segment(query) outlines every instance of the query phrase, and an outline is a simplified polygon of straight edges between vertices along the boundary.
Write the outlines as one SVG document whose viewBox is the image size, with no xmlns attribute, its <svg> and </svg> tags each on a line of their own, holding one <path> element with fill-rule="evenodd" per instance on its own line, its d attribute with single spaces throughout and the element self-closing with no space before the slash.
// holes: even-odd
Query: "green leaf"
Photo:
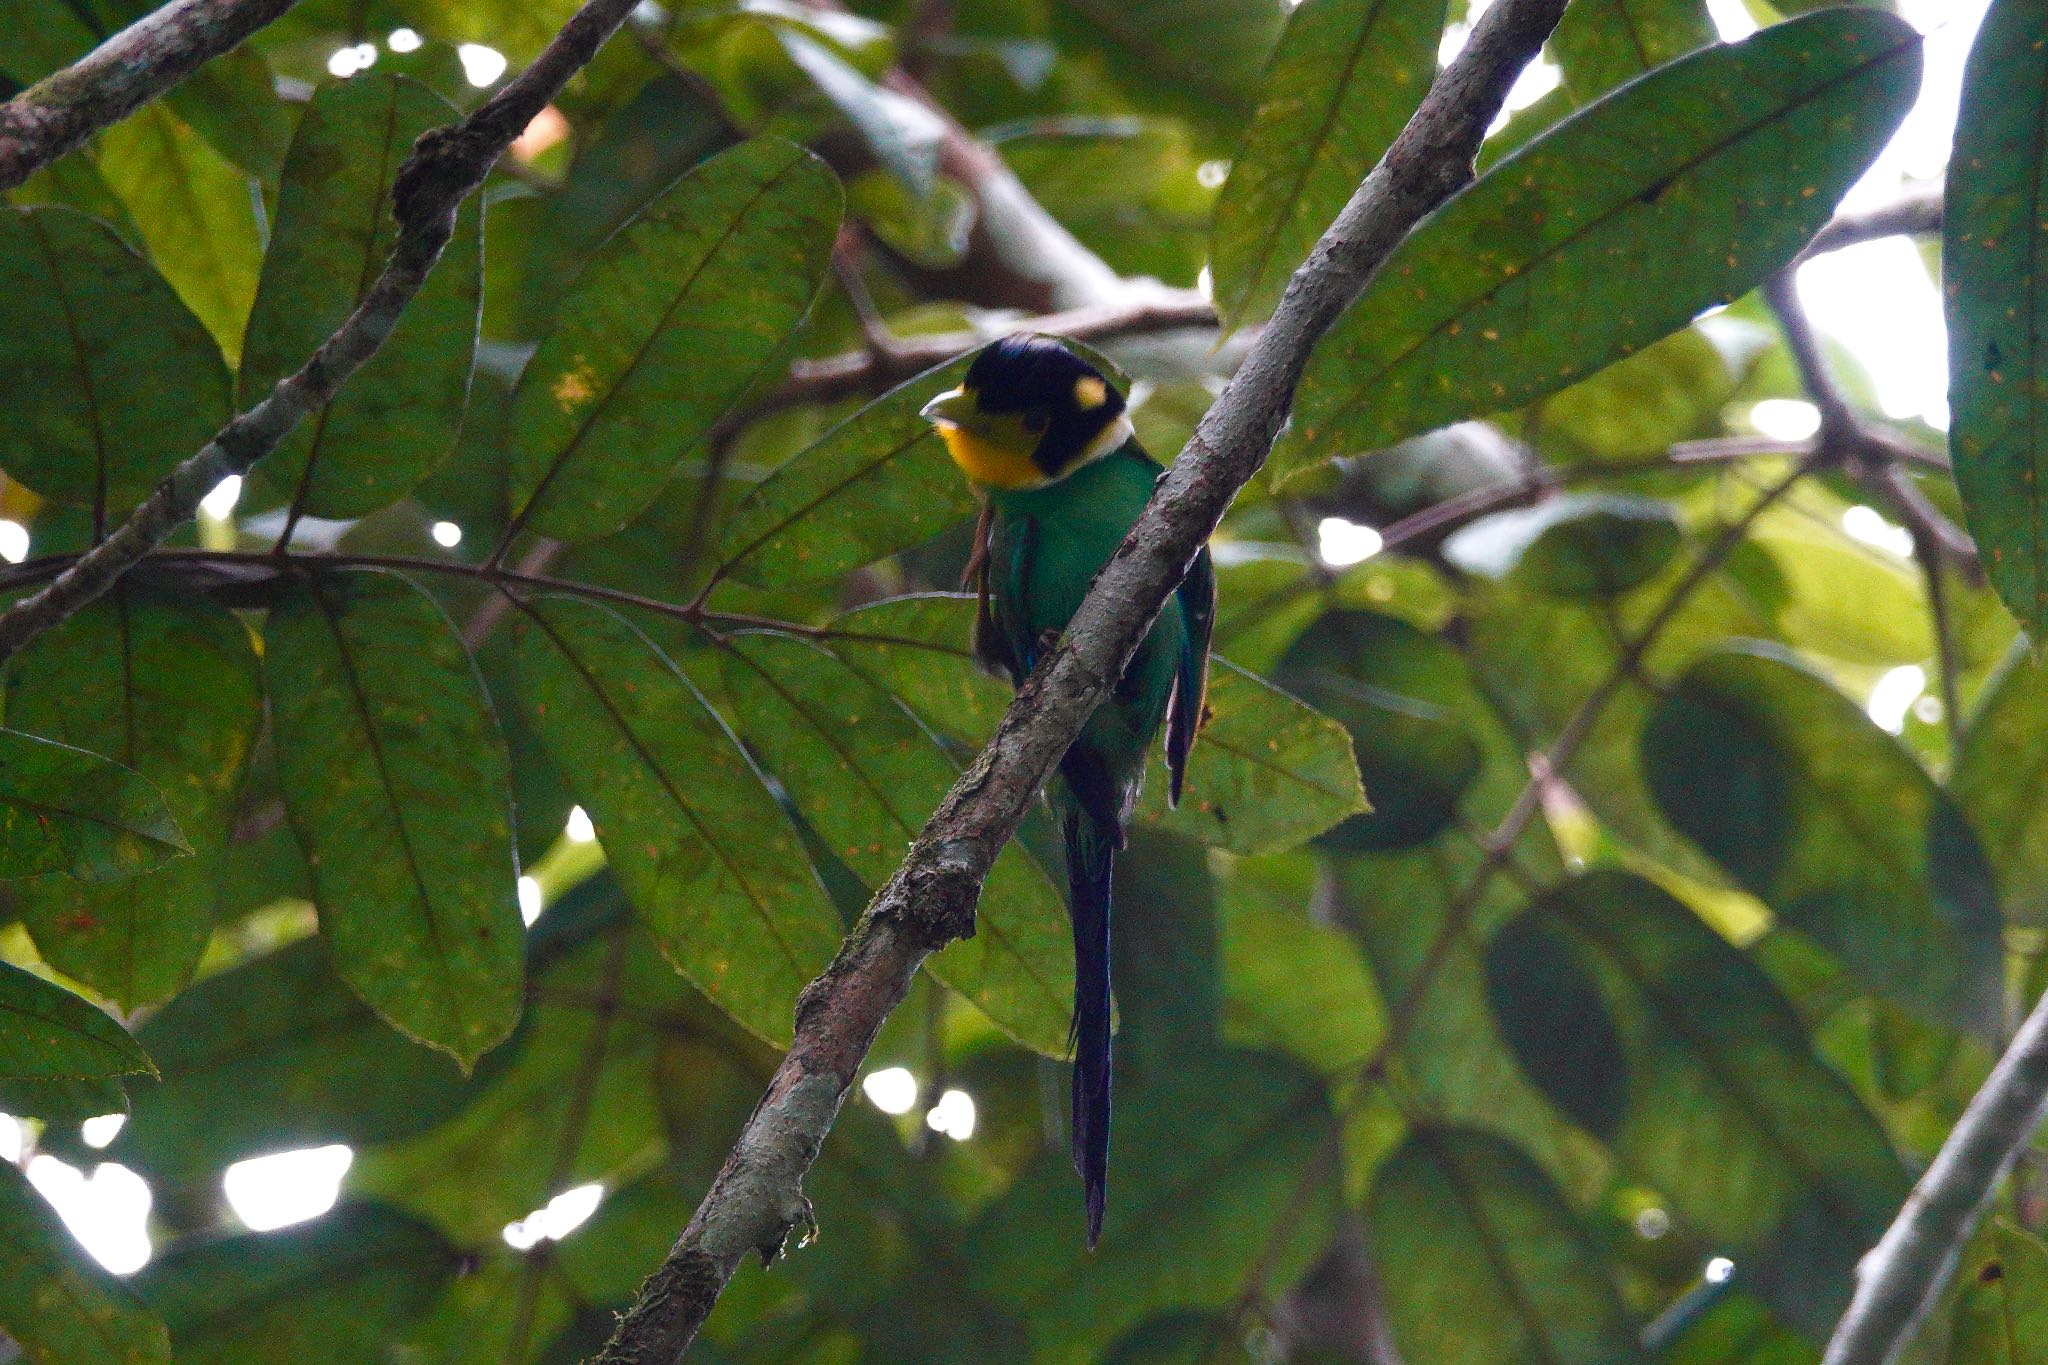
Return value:
<svg viewBox="0 0 2048 1365">
<path fill-rule="evenodd" d="M 788 636 L 755 633 L 728 640 L 724 676 L 745 736 L 829 849 L 871 890 L 885 882 L 928 817 L 959 775 L 959 768 L 891 697 L 821 648 Z M 1021 1043 L 1049 1056 L 1064 1057 L 1068 1048 L 1073 978 L 1066 907 L 1058 891 L 1021 848 L 1013 846 L 1001 853 L 982 893 L 974 936 L 949 946 L 926 964 L 937 978 L 960 992 Z"/>
<path fill-rule="evenodd" d="M 35 879 L 16 887 L 19 910 L 44 957 L 59 970 L 128 1007 L 165 1000 L 189 979 L 214 925 L 213 860 L 225 849 L 243 774 L 263 714 L 256 659 L 245 626 L 227 610 L 196 597 L 175 604 L 117 590 L 44 635 L 15 659 L 7 682 L 7 715 L 12 726 L 64 743 L 101 750 L 155 785 L 195 855 L 123 881 L 91 885 L 60 879 Z"/>
<path fill-rule="evenodd" d="M 1882 1235 L 1909 1183 L 1884 1131 L 1843 1079 L 1814 1057 L 1797 1014 L 1760 969 L 1656 885 L 1626 872 L 1596 871 L 1555 888 L 1494 937 L 1487 950 L 1489 989 L 1503 1032 L 1531 1075 L 1557 1102 L 1601 1136 L 1629 1168 L 1728 1251 L 1743 1278 L 1792 1321 L 1822 1332 L 1847 1304 L 1856 1260 Z M 1700 1160 L 1701 1142 L 1710 1142 L 1713 1160 Z"/>
<path fill-rule="evenodd" d="M 459 117 L 454 107 L 417 82 L 398 77 L 367 75 L 323 87 L 307 106 L 285 161 L 275 221 L 243 347 L 238 402 L 250 406 L 303 364 L 366 295 L 389 257 L 398 228 L 390 210 L 391 184 L 420 135 Z M 286 503 L 307 514 L 336 519 L 362 516 L 405 495 L 453 450 L 462 422 L 477 332 L 481 287 L 480 203 L 472 196 L 459 210 L 450 244 L 382 347 L 329 405 L 307 417 L 257 468 L 243 504 L 252 509 Z"/>
<path fill-rule="evenodd" d="M 1171 1066 L 1121 1072 L 1109 1201 L 1100 1246 L 1091 1254 L 1083 1245 L 1079 1186 L 1064 1152 L 1043 1152 L 969 1232 L 965 1253 L 971 1287 L 1016 1313 L 1028 1326 L 1035 1362 L 1090 1362 L 1123 1331 L 1166 1307 L 1224 1307 L 1234 1302 L 1252 1275 L 1270 1286 L 1289 1285 L 1326 1245 L 1339 1204 L 1333 1168 L 1317 1169 L 1318 1154 L 1336 1140 L 1322 1088 L 1293 1067 L 1257 1053 L 1178 1051 Z"/>
<path fill-rule="evenodd" d="M 1957 1267 L 1958 1291 L 1949 1359 L 1955 1365 L 2044 1365 L 2048 1360 L 2048 1248 L 2036 1236 L 2000 1217 L 1981 1234 Z"/>
<path fill-rule="evenodd" d="M 139 1044 L 115 1020 L 85 1000 L 21 968 L 0 961 L 0 1078 L 42 1080 L 102 1078 L 155 1071 L 155 1066 Z"/>
<path fill-rule="evenodd" d="M 95 1264 L 15 1165 L 0 1160 L 0 1242 L 8 1251 L 0 1260 L 0 1327 L 21 1349 L 30 1365 L 68 1365 L 88 1361 L 117 1365 L 169 1365 L 171 1354 L 165 1327 L 124 1285 Z"/>
<path fill-rule="evenodd" d="M 1480 774 L 1483 753 L 1462 712 L 1478 700 L 1456 652 L 1439 639 L 1398 618 L 1373 612 L 1340 610 L 1327 613 L 1291 646 L 1275 670 L 1276 680 L 1348 729 L 1372 811 L 1349 820 L 1327 836 L 1327 845 L 1349 851 L 1410 847 L 1429 842 L 1458 818 L 1459 805 Z"/>
<path fill-rule="evenodd" d="M 1920 40 L 1906 24 L 1884 13 L 1840 8 L 1767 28 L 1747 40 L 1697 52 L 1563 122 L 1493 169 L 1411 235 L 1319 345 L 1303 380 L 1293 432 L 1273 454 L 1276 484 L 1321 459 L 1387 445 L 1458 418 L 1511 408 L 1571 383 L 1687 324 L 1700 310 L 1740 294 L 1787 263 L 1813 234 L 1901 120 L 1917 89 Z M 1622 261 L 1662 262 L 1655 272 L 1616 268 Z"/>
<path fill-rule="evenodd" d="M 335 975 L 321 943 L 306 939 L 202 980 L 143 1023 L 138 1036 L 163 1073 L 163 1085 L 133 1084 L 131 1115 L 108 1155 L 147 1175 L 180 1183 L 209 1178 L 233 1161 L 267 1152 L 342 1142 L 361 1145 L 438 1123 L 467 1097 L 458 1069 L 446 1056 L 413 1043 L 379 1020 Z"/>
<path fill-rule="evenodd" d="M 973 496 L 920 408 L 935 395 L 958 385 L 971 357 L 962 356 L 903 383 L 837 425 L 752 489 L 728 519 L 718 550 L 723 572 L 755 586 L 780 586 L 825 580 L 925 540 L 974 511 Z"/>
<path fill-rule="evenodd" d="M 933 593 L 891 598 L 861 606 L 838 617 L 831 626 L 830 647 L 851 667 L 895 696 L 930 729 L 948 739 L 978 749 L 993 731 L 1011 702 L 1012 688 L 979 665 L 972 652 L 973 601 L 960 595 Z"/>
<path fill-rule="evenodd" d="M 1260 853 L 1288 849 L 1369 808 L 1345 726 L 1268 683 L 1216 657 L 1211 662 L 1208 702 L 1212 716 L 1200 733 L 1189 760 L 1185 790 L 1178 809 L 1166 809 L 1167 777 L 1156 755 L 1141 811 L 1160 827 L 1236 853 Z"/>
<path fill-rule="evenodd" d="M 82 57 L 98 44 L 96 36 L 64 0 L 0 0 L 0 72 L 18 85 L 27 86 Z"/>
<path fill-rule="evenodd" d="M 146 1267 L 135 1279 L 136 1288 L 168 1326 L 180 1365 L 252 1365 L 287 1360 L 299 1365 L 349 1365 L 380 1358 L 395 1331 L 422 1312 L 458 1270 L 458 1254 L 428 1226 L 388 1209 L 352 1203 L 305 1224 L 275 1232 L 227 1236 L 178 1248 Z"/>
<path fill-rule="evenodd" d="M 1575 104 L 1583 105 L 1661 65 L 1716 42 L 1717 32 L 1702 0 L 1580 0 L 1562 16 L 1550 39 L 1551 49 L 1562 71 L 1562 85 Z"/>
<path fill-rule="evenodd" d="M 1398 133 L 1432 79 L 1447 9 L 1444 0 L 1303 0 L 1292 12 L 1265 76 L 1258 105 L 1216 205 L 1212 261 L 1219 311 L 1230 328 L 1271 310 L 1289 276 Z"/>
<path fill-rule="evenodd" d="M 341 975 L 394 1027 L 453 1054 L 466 1067 L 513 1031 L 523 996 L 523 928 L 515 895 L 518 867 L 512 844 L 509 761 L 480 679 L 455 629 L 432 599 L 395 573 L 309 575 L 293 583 L 271 612 L 265 632 L 266 677 L 284 802 L 306 852 L 325 935 Z"/>
<path fill-rule="evenodd" d="M 190 850 L 156 787 L 140 775 L 89 752 L 10 730 L 0 730 L 0 877 L 23 877 L 62 871 L 83 881 L 119 880 L 148 870 Z"/>
<path fill-rule="evenodd" d="M 255 184 L 161 104 L 151 104 L 101 132 L 97 141 L 100 174 L 130 212 L 153 263 L 209 331 L 231 366 L 239 363 L 241 343 L 260 272 L 262 253 Z"/>
<path fill-rule="evenodd" d="M 777 27 L 776 36 L 786 52 L 817 90 L 847 119 L 875 157 L 919 200 L 929 196 L 936 184 L 940 145 L 946 132 L 945 122 L 925 105 L 873 82 L 828 47 L 794 27 Z"/>
<path fill-rule="evenodd" d="M 1665 571 L 1681 547 L 1682 531 L 1671 505 L 1644 497 L 1615 494 L 1566 494 L 1531 507 L 1494 514 L 1464 526 L 1444 541 L 1444 554 L 1456 568 L 1495 579 L 1515 573 L 1522 584 L 1547 595 L 1575 599 L 1612 597 L 1639 587 Z"/>
<path fill-rule="evenodd" d="M 618 530 L 654 501 L 679 456 L 760 379 L 806 314 L 821 284 L 840 217 L 837 182 L 819 160 L 792 144 L 762 138 L 705 161 L 599 249 L 560 311 L 559 322 L 524 370 L 511 410 L 510 495 L 520 525 L 546 536 L 579 541 Z"/>
<path fill-rule="evenodd" d="M 1248 876 L 1243 870 L 1223 883 L 1226 895 L 1219 922 L 1219 958 L 1223 989 L 1220 1028 L 1226 1041 L 1242 1046 L 1270 1046 L 1295 1056 L 1322 1075 L 1335 1077 L 1364 1065 L 1384 1039 L 1387 1019 L 1380 993 L 1355 941 L 1341 931 L 1310 919 L 1299 905 L 1252 904 L 1228 898 L 1229 887 Z"/>
<path fill-rule="evenodd" d="M 118 513 L 142 500 L 166 473 L 206 443 L 228 416 L 228 376 L 212 338 L 161 277 L 108 227 L 67 208 L 49 207 L 20 211 L 0 209 L 0 393 L 0 464 L 36 492 L 72 505 Z"/>
<path fill-rule="evenodd" d="M 2048 770 L 2048 675 L 2030 652 L 2018 652 L 1985 688 L 1956 752 L 1949 789 L 1977 833 L 1991 865 L 2006 916 L 2014 922 L 2031 925 L 2048 924 L 2048 808 L 2039 799 L 2039 780 Z"/>
<path fill-rule="evenodd" d="M 1661 1346 L 1655 1358 L 1662 1365 L 1820 1365 L 1820 1351 L 1810 1342 L 1779 1323 L 1761 1301 L 1724 1283 L 1694 1290 L 1704 1301 L 1683 1301 L 1652 1327 L 1651 1332 L 1685 1314 L 1683 1322 L 1671 1323 L 1677 1335 Z"/>
<path fill-rule="evenodd" d="M 837 946 L 842 925 L 775 801 L 729 731 L 688 678 L 641 633 L 607 608 L 552 596 L 532 602 L 520 622 L 517 656 L 521 699 L 550 756 L 586 807 L 621 884 L 672 963 L 718 1005 L 761 1038 L 787 1045 L 797 992 L 823 968 Z"/>
<path fill-rule="evenodd" d="M 35 1117 L 49 1123 L 75 1123 L 103 1115 L 126 1114 L 130 1106 L 122 1081 L 110 1078 L 90 1079 L 36 1080 L 29 1079 L 0 1081 L 0 1112 L 22 1117 Z"/>
<path fill-rule="evenodd" d="M 1390 1325 L 1405 1359 L 1420 1365 L 1556 1365 L 1562 1362 L 1615 1365 L 1640 1358 L 1600 1247 L 1538 1167 L 1521 1151 L 1498 1137 L 1466 1128 L 1418 1128 L 1378 1173 L 1366 1207 Z"/>
<path fill-rule="evenodd" d="M 1792 926 L 1834 952 L 1867 986 L 1935 1022 L 1991 1035 L 2001 1015 L 2001 922 L 1995 890 L 1983 854 L 1962 815 L 1901 746 L 1827 683 L 1765 645 L 1726 647 L 1695 662 L 1652 711 L 1641 737 L 1641 758 L 1650 790 L 1671 823 Z"/>
<path fill-rule="evenodd" d="M 1951 449 L 1969 528 L 1984 551 L 1985 571 L 2004 602 L 2037 640 L 2048 636 L 2048 568 L 2042 548 L 2048 536 L 2048 508 L 2040 484 L 2048 466 L 2048 284 L 2041 276 L 2048 245 L 2048 149 L 2039 131 L 2048 119 L 2048 50 L 2040 41 L 2044 16 L 2039 0 L 1995 0 L 1986 13 L 1965 69 L 1955 145 L 1949 163 L 1941 261 L 1949 342 Z"/>
<path fill-rule="evenodd" d="M 1284 7 L 1259 0 L 1060 0 L 1053 8 L 1056 35 L 1063 47 L 1101 50 L 1112 73 L 1134 96 L 1148 102 L 1178 106 L 1194 117 L 1233 126 L 1256 98 L 1262 68 L 1284 22 Z"/>
</svg>

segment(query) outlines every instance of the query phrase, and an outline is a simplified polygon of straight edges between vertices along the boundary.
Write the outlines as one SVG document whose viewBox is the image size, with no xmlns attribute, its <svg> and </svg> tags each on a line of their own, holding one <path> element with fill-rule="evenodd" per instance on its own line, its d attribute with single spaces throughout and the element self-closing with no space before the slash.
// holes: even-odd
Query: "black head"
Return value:
<svg viewBox="0 0 2048 1365">
<path fill-rule="evenodd" d="M 959 390 L 935 400 L 925 411 L 939 425 L 957 462 L 977 482 L 1003 489 L 1028 488 L 1055 480 L 1119 445 L 1126 430 L 1124 399 L 1101 371 L 1052 338 L 1021 333 L 991 343 L 975 356 Z"/>
</svg>

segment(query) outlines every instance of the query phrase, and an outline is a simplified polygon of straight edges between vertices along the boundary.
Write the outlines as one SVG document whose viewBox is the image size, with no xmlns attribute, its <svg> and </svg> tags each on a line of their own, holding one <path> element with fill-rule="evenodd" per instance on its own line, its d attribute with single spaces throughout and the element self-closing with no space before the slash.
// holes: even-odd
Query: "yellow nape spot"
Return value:
<svg viewBox="0 0 2048 1365">
<path fill-rule="evenodd" d="M 1074 388 L 1074 401 L 1081 410 L 1089 410 L 1100 406 L 1107 400 L 1107 387 L 1102 379 L 1092 376 L 1086 376 L 1076 381 Z"/>
<path fill-rule="evenodd" d="M 552 387 L 551 395 L 562 408 L 572 408 L 590 399 L 595 391 L 593 377 L 588 370 L 580 367 L 563 374 Z"/>
<path fill-rule="evenodd" d="M 1045 473 L 1025 454 L 1020 454 L 957 425 L 940 424 L 938 430 L 951 458 L 969 479 L 984 486 L 1001 490 L 1015 490 L 1034 486 L 1045 481 Z"/>
</svg>

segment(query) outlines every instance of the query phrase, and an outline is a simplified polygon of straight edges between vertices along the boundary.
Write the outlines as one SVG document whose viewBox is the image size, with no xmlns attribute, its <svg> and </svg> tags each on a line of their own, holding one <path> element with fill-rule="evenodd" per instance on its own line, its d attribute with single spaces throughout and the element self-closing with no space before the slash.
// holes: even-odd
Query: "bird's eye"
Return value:
<svg viewBox="0 0 2048 1365">
<path fill-rule="evenodd" d="M 1023 418 L 1023 424 L 1026 431 L 1033 435 L 1042 434 L 1047 428 L 1049 424 L 1049 418 L 1047 414 L 1041 411 L 1033 411 L 1025 414 Z"/>
</svg>

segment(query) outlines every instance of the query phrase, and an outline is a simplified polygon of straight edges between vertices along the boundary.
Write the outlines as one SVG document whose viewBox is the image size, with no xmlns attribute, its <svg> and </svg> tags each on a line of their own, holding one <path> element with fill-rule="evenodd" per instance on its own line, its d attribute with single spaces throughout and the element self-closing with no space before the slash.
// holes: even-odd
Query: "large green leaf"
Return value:
<svg viewBox="0 0 2048 1365">
<path fill-rule="evenodd" d="M 1977 833 L 1996 876 L 1996 884 L 2007 918 L 2030 925 L 2048 924 L 2048 807 L 2038 799 L 2042 775 L 2048 772 L 2048 676 L 2032 654 L 2016 653 L 1985 688 L 1955 754 L 1949 788 Z"/>
<path fill-rule="evenodd" d="M 457 1253 L 429 1227 L 388 1209 L 353 1203 L 306 1224 L 276 1232 L 227 1236 L 175 1249 L 137 1275 L 136 1288 L 168 1327 L 180 1365 L 260 1365 L 290 1360 L 297 1365 L 350 1365 L 381 1358 L 394 1332 L 426 1307 L 458 1270 Z"/>
<path fill-rule="evenodd" d="M 718 549 L 723 571 L 744 583 L 769 586 L 825 580 L 925 540 L 973 511 L 974 499 L 929 421 L 918 414 L 931 397 L 958 384 L 970 360 L 963 356 L 903 383 L 831 429 L 749 492 L 728 520 Z"/>
<path fill-rule="evenodd" d="M 1350 819 L 1327 836 L 1331 846 L 1355 851 L 1424 845 L 1458 820 L 1460 804 L 1480 774 L 1484 755 L 1467 719 L 1478 700 L 1461 660 L 1451 646 L 1397 617 L 1360 609 L 1329 612 L 1289 648 L 1276 669 L 1276 680 L 1346 726 L 1373 811 Z"/>
<path fill-rule="evenodd" d="M 966 1251 L 971 1286 L 1027 1322 L 1036 1362 L 1086 1362 L 1128 1328 L 1167 1307 L 1228 1307 L 1256 1274 L 1271 1286 L 1288 1285 L 1326 1244 L 1338 1204 L 1333 1168 L 1317 1169 L 1317 1156 L 1335 1135 L 1320 1085 L 1295 1068 L 1258 1053 L 1177 1051 L 1171 1066 L 1121 1073 L 1107 1215 L 1097 1250 L 1083 1247 L 1079 1185 L 1063 1152 L 1044 1152 L 970 1231 Z"/>
<path fill-rule="evenodd" d="M 1949 343 L 1951 433 L 1956 479 L 1971 530 L 1985 553 L 1985 569 L 2002 599 L 2037 640 L 2048 634 L 2048 505 L 2040 485 L 2048 469 L 2048 220 L 2048 144 L 2041 131 L 2048 118 L 2048 48 L 2039 41 L 2048 16 L 2039 0 L 1997 0 L 1988 9 L 1967 63 L 1945 198 L 1942 268 Z"/>
<path fill-rule="evenodd" d="M 134 1083 L 131 1117 L 109 1155 L 151 1176 L 183 1183 L 208 1177 L 233 1161 L 271 1151 L 340 1142 L 359 1144 L 386 1139 L 438 1122 L 464 1101 L 462 1077 L 447 1056 L 413 1043 L 385 1024 L 339 981 L 320 942 L 305 940 L 202 980 L 144 1023 L 138 1035 L 165 1077 L 162 1085 Z"/>
<path fill-rule="evenodd" d="M 1381 1168 L 1367 1204 L 1388 1318 L 1404 1359 L 1423 1365 L 1613 1365 L 1640 1358 L 1600 1247 L 1541 1171 L 1523 1152 L 1496 1136 L 1465 1128 L 1419 1128 Z"/>
<path fill-rule="evenodd" d="M 395 573 L 310 575 L 294 583 L 271 611 L 265 633 L 265 663 L 280 780 L 288 812 L 307 854 L 322 926 L 341 975 L 394 1027 L 453 1054 L 465 1067 L 512 1032 L 521 1006 L 523 931 L 517 904 L 507 754 L 480 679 L 451 623 L 432 599 Z"/>
<path fill-rule="evenodd" d="M 168 471 L 207 442 L 228 415 L 228 376 L 215 343 L 169 285 L 109 228 L 67 208 L 0 210 L 0 393 L 0 465 L 38 493 L 74 505 L 117 513 L 139 502 Z"/>
<path fill-rule="evenodd" d="M 1668 894 L 1632 874 L 1598 870 L 1554 889 L 1494 937 L 1487 951 L 1488 989 L 1503 1032 L 1533 1078 L 1565 1109 L 1603 1138 L 1634 1173 L 1725 1247 L 1744 1277 L 1792 1321 L 1820 1331 L 1846 1306 L 1856 1259 L 1881 1236 L 1909 1183 L 1884 1131 L 1846 1083 L 1813 1055 L 1798 1017 L 1762 971 Z"/>
<path fill-rule="evenodd" d="M 1295 1056 L 1324 1076 L 1339 1076 L 1364 1064 L 1384 1041 L 1388 1017 L 1377 986 L 1356 942 L 1340 930 L 1310 918 L 1300 903 L 1259 903 L 1241 892 L 1252 874 L 1243 868 L 1222 883 L 1225 899 L 1220 908 L 1218 958 L 1223 996 L 1219 1023 L 1223 1038 L 1234 1044 L 1271 1046 Z"/>
<path fill-rule="evenodd" d="M 1575 104 L 1583 105 L 1654 68 L 1716 42 L 1716 29 L 1702 0 L 1579 0 L 1568 7 L 1550 38 L 1551 49 L 1562 71 L 1562 85 Z"/>
<path fill-rule="evenodd" d="M 1244 136 L 1216 206 L 1212 264 L 1218 309 L 1229 326 L 1269 311 L 1291 274 L 1404 124 L 1433 76 L 1446 13 L 1445 0 L 1304 0 L 1293 10 L 1264 80 L 1258 108 Z"/>
<path fill-rule="evenodd" d="M 1806 243 L 1902 118 L 1917 89 L 1919 38 L 1887 13 L 1839 8 L 1770 27 L 1741 43 L 1712 47 L 1667 67 L 1560 124 L 1490 171 L 1407 239 L 1318 347 L 1302 383 L 1293 432 L 1273 454 L 1276 482 L 1323 458 L 1379 447 L 1455 419 L 1510 408 L 1565 386 L 1685 325 L 1703 308 L 1731 299 L 1781 267 Z M 1617 267 L 1648 260 L 1655 271 Z"/>
<path fill-rule="evenodd" d="M 2044 1365 L 2048 1360 L 2048 1246 L 2024 1229 L 2000 1217 L 1982 1232 L 1957 1269 L 1958 1291 L 1949 1358 L 1953 1365 Z"/>
<path fill-rule="evenodd" d="M 116 1365 L 169 1365 L 171 1354 L 165 1327 L 127 1288 L 94 1263 L 16 1166 L 0 1160 L 0 1244 L 8 1249 L 0 1259 L 0 1327 L 21 1349 L 30 1365 L 73 1365 L 88 1361 Z"/>
<path fill-rule="evenodd" d="M 1184 795 L 1177 809 L 1166 809 L 1167 778 L 1157 754 L 1141 810 L 1160 827 L 1239 854 L 1288 849 L 1369 808 L 1350 738 L 1343 725 L 1266 682 L 1220 659 L 1212 659 L 1208 697 L 1211 714 L 1190 755 Z"/>
<path fill-rule="evenodd" d="M 0 877 L 24 877 L 60 871 L 84 881 L 116 880 L 147 871 L 168 859 L 190 851 L 157 788 L 141 775 L 89 752 L 16 731 L 0 729 Z"/>
<path fill-rule="evenodd" d="M 854 669 L 892 693 L 933 731 L 959 744 L 979 748 L 995 728 L 1011 701 L 1012 689 L 976 661 L 972 650 L 973 600 L 952 594 L 930 593 L 886 599 L 848 611 L 831 624 L 831 648 Z"/>
<path fill-rule="evenodd" d="M 1265 60 L 1283 25 L 1284 7 L 1262 0 L 1060 0 L 1054 8 L 1055 32 L 1067 46 L 1100 50 L 1113 74 L 1136 96 L 1150 103 L 1166 103 L 1202 119 L 1230 124 L 1253 104 Z"/>
<path fill-rule="evenodd" d="M 382 75 L 358 77 L 322 88 L 308 105 L 284 164 L 275 222 L 244 344 L 238 391 L 244 407 L 264 397 L 277 380 L 299 368 L 350 313 L 379 276 L 398 231 L 390 209 L 391 184 L 419 136 L 458 117 L 455 108 L 415 81 Z M 462 421 L 477 330 L 481 288 L 481 209 L 473 196 L 459 210 L 451 242 L 381 348 L 332 402 L 306 419 L 259 466 L 244 501 L 252 508 L 285 501 L 308 515 L 355 518 L 404 496 L 453 450 Z"/>
<path fill-rule="evenodd" d="M 618 530 L 654 501 L 680 455 L 760 379 L 806 314 L 823 278 L 841 212 L 837 182 L 819 160 L 794 145 L 770 139 L 750 142 L 704 162 L 600 248 L 560 311 L 559 322 L 525 369 L 511 409 L 510 495 L 519 523 L 540 534 L 578 541 Z"/>
<path fill-rule="evenodd" d="M 622 885 L 674 965 L 735 1019 L 767 1040 L 788 1043 L 796 994 L 830 960 L 842 926 L 783 814 L 734 738 L 688 678 L 644 636 L 608 608 L 552 596 L 533 602 L 520 621 L 518 658 L 520 697 L 551 758 L 586 807 Z"/>
<path fill-rule="evenodd" d="M 241 343 L 260 272 L 262 252 L 255 184 L 162 104 L 151 104 L 98 135 L 98 169 L 136 223 L 152 261 L 215 339 L 231 366 L 239 362 Z"/>
<path fill-rule="evenodd" d="M 156 1071 L 148 1055 L 116 1021 L 85 1000 L 21 968 L 0 961 L 0 1078 L 42 1080 L 101 1078 Z"/>
<path fill-rule="evenodd" d="M 0 0 L 0 72 L 18 85 L 27 86 L 80 58 L 97 45 L 97 37 L 64 0 Z"/>
<path fill-rule="evenodd" d="M 1649 787 L 1670 822 L 1783 919 L 1836 954 L 1865 984 L 1938 1023 L 1992 1033 L 2001 1015 L 2001 919 L 1989 867 L 1963 815 L 1900 745 L 1826 682 L 1765 646 L 1734 646 L 1704 656 L 1687 670 L 1652 712 L 1641 735 L 1642 764 Z"/>
<path fill-rule="evenodd" d="M 883 884 L 960 770 L 892 698 L 825 650 L 792 637 L 756 633 L 732 637 L 727 646 L 725 676 L 744 735 L 826 845 L 870 890 Z M 999 857 L 982 892 L 974 936 L 951 945 L 927 962 L 934 975 L 961 992 L 1020 1042 L 1049 1056 L 1065 1056 L 1068 1044 L 1073 978 L 1066 908 L 1057 890 L 1021 848 L 1012 846 Z"/>
<path fill-rule="evenodd" d="M 225 609 L 198 598 L 175 604 L 117 590 L 38 639 L 15 660 L 7 683 L 7 714 L 13 726 L 68 744 L 99 750 L 154 783 L 195 854 L 125 881 L 88 885 L 61 878 L 34 879 L 16 889 L 21 916 L 52 966 L 130 1007 L 166 999 L 189 979 L 214 924 L 213 861 L 226 845 L 244 769 L 263 713 L 256 661 L 246 627 Z"/>
</svg>

